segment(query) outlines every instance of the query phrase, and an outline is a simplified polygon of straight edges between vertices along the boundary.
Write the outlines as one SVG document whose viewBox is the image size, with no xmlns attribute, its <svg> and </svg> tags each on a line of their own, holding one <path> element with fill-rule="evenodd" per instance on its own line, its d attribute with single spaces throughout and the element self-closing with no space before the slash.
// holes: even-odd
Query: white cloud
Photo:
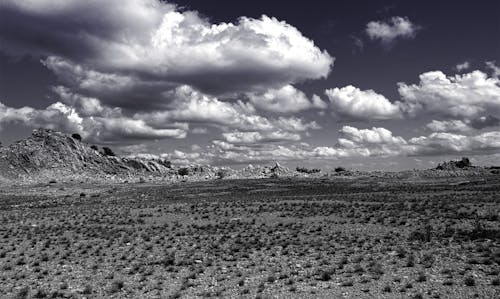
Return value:
<svg viewBox="0 0 500 299">
<path fill-rule="evenodd" d="M 327 89 L 325 92 L 330 101 L 330 105 L 333 113 L 343 117 L 358 119 L 386 119 L 401 118 L 401 112 L 398 105 L 391 103 L 388 99 L 372 90 L 362 90 L 350 85 L 342 88 Z"/>
<path fill-rule="evenodd" d="M 281 143 L 259 143 L 262 139 L 262 134 L 255 132 L 249 132 L 225 135 L 227 141 L 214 140 L 211 145 L 200 151 L 200 157 L 211 163 L 220 164 L 265 163 L 272 161 L 302 161 L 314 159 L 323 160 L 359 157 L 425 156 L 431 155 L 470 154 L 476 154 L 497 152 L 500 148 L 500 131 L 491 131 L 473 135 L 469 135 L 440 132 L 407 140 L 399 136 L 394 136 L 392 132 L 384 128 L 376 127 L 369 129 L 361 129 L 345 126 L 340 130 L 341 136 L 335 146 L 321 146 L 313 147 L 306 143 L 285 144 Z"/>
<path fill-rule="evenodd" d="M 461 72 L 470 68 L 470 63 L 467 61 L 462 62 L 464 63 L 460 63 L 455 66 L 455 70 L 459 72 Z"/>
<path fill-rule="evenodd" d="M 492 72 L 492 77 L 494 77 L 498 79 L 500 76 L 500 67 L 497 66 L 495 61 L 488 61 L 484 64 L 486 64 L 487 68 L 491 70 Z"/>
<path fill-rule="evenodd" d="M 455 120 L 443 121 L 433 120 L 432 122 L 426 125 L 427 128 L 434 132 L 470 132 L 472 129 L 468 124 L 461 120 Z"/>
<path fill-rule="evenodd" d="M 235 144 L 251 144 L 267 142 L 284 141 L 298 141 L 301 139 L 300 134 L 281 131 L 275 131 L 271 132 L 236 132 L 224 133 L 222 134 L 224 138 L 228 143 Z"/>
<path fill-rule="evenodd" d="M 326 51 L 322 51 L 309 39 L 303 36 L 300 31 L 285 22 L 272 17 L 263 16 L 257 19 L 242 16 L 237 22 L 212 24 L 195 11 L 177 10 L 174 5 L 154 0 L 135 0 L 123 2 L 118 0 L 100 1 L 93 0 L 87 1 L 69 0 L 64 2 L 47 0 L 22 2 L 11 0 L 4 0 L 1 4 L 5 17 L 0 28 L 2 49 L 14 55 L 27 54 L 49 57 L 44 63 L 66 81 L 70 79 L 77 82 L 79 88 L 90 91 L 129 88 L 126 82 L 132 80 L 147 85 L 162 83 L 168 87 L 169 83 L 190 85 L 207 92 L 216 93 L 260 91 L 271 87 L 327 77 L 334 60 Z"/>
<path fill-rule="evenodd" d="M 374 127 L 370 129 L 358 129 L 354 127 L 349 126 L 345 126 L 339 131 L 350 140 L 357 143 L 368 144 L 404 144 L 407 142 L 401 137 L 396 137 L 392 135 L 392 132 L 384 128 L 378 127 Z"/>
<path fill-rule="evenodd" d="M 320 127 L 314 122 L 305 122 L 302 118 L 294 117 L 280 117 L 276 119 L 262 116 L 257 114 L 252 104 L 239 101 L 222 101 L 215 97 L 204 94 L 188 86 L 181 86 L 172 91 L 169 96 L 176 99 L 163 111 L 147 113 L 137 113 L 135 117 L 141 119 L 147 120 L 147 122 L 158 127 L 163 124 L 175 121 L 218 125 L 227 128 L 248 131 L 274 131 L 278 130 L 294 132 L 306 131 L 310 129 L 317 129 Z"/>
<path fill-rule="evenodd" d="M 428 136 L 423 136 L 410 139 L 409 143 L 413 145 L 412 155 L 440 155 L 454 153 L 484 153 L 490 151 L 498 151 L 500 148 L 500 131 L 491 131 L 471 136 L 449 133 L 433 133 Z"/>
<path fill-rule="evenodd" d="M 406 17 L 401 17 L 397 16 L 393 17 L 386 21 L 372 21 L 367 24 L 365 30 L 369 37 L 373 40 L 379 40 L 385 44 L 390 44 L 397 39 L 411 39 L 415 37 L 417 32 L 420 28 L 419 26 L 414 24 Z"/>
<path fill-rule="evenodd" d="M 411 116 L 415 116 L 421 113 L 426 113 L 437 114 L 445 117 L 462 118 L 469 119 L 479 117 L 486 113 L 497 115 L 500 113 L 500 80 L 494 78 L 490 78 L 484 73 L 480 71 L 474 71 L 463 75 L 447 76 L 439 70 L 422 74 L 419 76 L 420 80 L 419 84 L 408 85 L 405 83 L 399 83 L 399 92 L 402 98 L 402 103 L 399 103 L 401 109 Z"/>
<path fill-rule="evenodd" d="M 8 107 L 0 102 L 0 124 L 11 123 L 23 125 L 33 128 L 42 127 L 62 131 L 68 133 L 80 133 L 87 141 L 98 143 L 125 143 L 139 140 L 173 138 L 186 138 L 186 131 L 183 129 L 173 129 L 155 128 L 148 125 L 143 120 L 127 118 L 115 110 L 113 115 L 97 116 L 81 116 L 76 109 L 60 102 L 57 102 L 44 109 L 34 109 L 29 107 L 17 108 Z"/>
<path fill-rule="evenodd" d="M 305 94 L 291 85 L 286 85 L 278 89 L 269 89 L 262 93 L 251 93 L 247 94 L 250 101 L 256 108 L 267 111 L 278 113 L 294 113 L 316 107 L 321 107 L 322 103 L 321 99 L 314 98 L 314 102 L 309 100 Z"/>
</svg>

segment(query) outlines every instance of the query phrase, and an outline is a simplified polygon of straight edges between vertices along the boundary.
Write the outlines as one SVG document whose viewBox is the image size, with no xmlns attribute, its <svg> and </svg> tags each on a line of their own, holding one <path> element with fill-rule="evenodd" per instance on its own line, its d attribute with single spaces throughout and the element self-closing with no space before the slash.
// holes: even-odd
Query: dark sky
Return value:
<svg viewBox="0 0 500 299">
<path fill-rule="evenodd" d="M 99 10 L 99 3 L 69 5 L 67 10 L 52 9 L 50 5 L 31 7 L 8 3 L 0 7 L 0 84 L 0 102 L 5 106 L 0 112 L 0 139 L 9 142 L 22 137 L 34 126 L 45 126 L 67 131 L 81 128 L 68 121 L 53 124 L 48 120 L 55 117 L 46 107 L 56 102 L 70 103 L 79 117 L 102 117 L 83 110 L 76 97 L 95 98 L 109 109 L 118 108 L 133 128 L 117 128 L 118 124 L 85 124 L 89 142 L 117 145 L 133 152 L 147 152 L 174 157 L 171 152 L 177 149 L 186 154 L 185 159 L 193 158 L 200 149 L 213 152 L 217 163 L 246 163 L 251 160 L 267 162 L 271 150 L 297 149 L 303 141 L 311 146 L 306 152 L 325 147 L 342 151 L 326 155 L 318 154 L 318 163 L 322 163 L 321 157 L 352 160 L 396 155 L 405 166 L 414 165 L 414 156 L 420 157 L 460 155 L 466 153 L 476 155 L 478 160 L 490 161 L 497 152 L 496 144 L 472 145 L 471 137 L 498 131 L 500 96 L 494 67 L 500 63 L 500 1 L 274 1 L 176 0 L 177 11 L 186 15 L 195 10 L 209 24 L 230 23 L 237 24 L 242 16 L 258 19 L 263 15 L 276 18 L 295 28 L 319 50 L 327 52 L 335 61 L 326 78 L 310 73 L 308 65 L 294 62 L 284 70 L 282 76 L 264 68 L 271 62 L 256 59 L 253 63 L 228 50 L 222 53 L 236 62 L 235 66 L 212 69 L 211 52 L 206 52 L 207 60 L 191 73 L 189 56 L 179 71 L 174 62 L 159 58 L 157 66 L 169 65 L 160 73 L 150 71 L 156 67 L 147 57 L 132 66 L 112 60 L 117 56 L 114 45 L 144 44 L 137 40 L 147 37 L 158 28 L 162 16 L 172 10 L 165 5 L 158 8 L 158 23 L 139 25 L 142 17 L 109 5 Z M 182 85 L 188 85 L 223 103 L 234 104 L 236 98 L 257 108 L 255 114 L 273 121 L 281 117 L 301 119 L 305 122 L 315 121 L 322 128 L 293 131 L 279 127 L 268 131 L 231 124 L 224 120 L 209 120 L 171 112 L 163 123 L 153 122 L 153 113 L 172 110 L 172 105 L 183 107 L 189 97 L 180 98 L 172 89 Z M 265 90 L 291 84 L 310 101 L 315 93 L 329 106 L 325 110 L 299 109 L 299 102 L 287 102 L 290 96 L 272 107 L 258 106 Z M 419 76 L 432 71 L 439 71 L 450 77 L 471 74 L 475 70 L 485 74 L 490 85 L 487 90 L 478 91 L 477 80 L 451 79 L 449 86 L 435 87 L 431 81 L 425 84 Z M 378 143 L 345 132 L 344 125 L 359 129 L 384 128 L 404 140 L 405 150 L 393 149 L 399 141 L 385 139 Z M 360 89 L 359 106 L 341 107 L 342 94 L 332 100 L 324 90 L 349 86 Z M 411 32 L 398 32 L 384 40 L 381 33 L 374 37 L 367 32 L 371 21 L 396 31 L 395 17 L 412 25 Z M 220 148 L 215 148 L 213 140 L 222 140 L 239 147 L 235 152 L 247 158 L 233 160 L 221 157 Z M 42 63 L 49 57 L 60 58 L 82 68 L 82 73 L 67 75 L 58 63 Z M 250 142 L 229 142 L 227 133 L 258 132 L 260 137 Z M 259 37 L 242 32 L 225 33 L 232 44 L 231 39 L 257 45 Z M 111 75 L 93 80 L 100 80 L 99 88 L 89 87 L 81 81 L 96 72 Z M 431 138 L 431 133 L 445 133 L 463 136 L 459 145 L 447 146 L 452 141 L 441 136 Z M 345 146 L 337 138 L 344 138 L 356 142 L 357 154 L 344 154 Z M 178 132 L 154 131 L 177 128 L 178 122 L 189 125 L 187 137 Z M 418 85 L 418 90 L 404 93 L 398 87 L 398 82 Z M 64 87 L 74 96 L 69 100 L 53 90 L 54 86 Z M 131 85 L 120 86 L 113 76 L 133 77 Z M 291 158 L 279 154 L 271 158 L 293 161 L 304 159 L 304 154 Z M 26 105 L 37 111 L 29 114 L 15 110 Z M 416 100 L 420 111 L 414 115 L 408 105 Z M 463 96 L 440 92 L 456 88 Z M 197 33 L 182 32 L 193 42 Z M 139 119 L 147 125 L 146 129 L 136 127 Z M 426 135 L 427 141 L 413 141 L 409 140 Z M 262 161 L 255 155 L 248 154 L 250 150 L 261 153 Z M 261 63 L 264 69 L 254 70 L 251 65 Z M 151 0 L 138 1 L 130 5 L 141 5 Z M 452 107 L 463 107 L 463 112 L 455 112 Z M 161 53 L 169 55 L 168 43 Z M 296 105 L 291 113 L 285 105 Z M 369 149 L 369 154 L 359 154 L 364 148 Z M 375 98 L 368 90 L 386 99 Z M 429 129 L 432 120 L 440 122 Z M 279 130 L 280 137 L 270 134 Z M 139 133 L 129 137 L 130 130 Z M 475 128 L 470 124 L 485 123 Z M 300 134 L 299 139 L 289 134 Z"/>
</svg>

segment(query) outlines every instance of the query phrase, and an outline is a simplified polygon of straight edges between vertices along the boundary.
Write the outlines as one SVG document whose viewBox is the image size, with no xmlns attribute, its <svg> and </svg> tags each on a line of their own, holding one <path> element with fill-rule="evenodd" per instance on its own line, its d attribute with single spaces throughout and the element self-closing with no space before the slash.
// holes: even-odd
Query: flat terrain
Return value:
<svg viewBox="0 0 500 299">
<path fill-rule="evenodd" d="M 62 184 L 55 182 L 29 187 L 4 187 L 0 189 L 0 298 L 85 298 L 174 298 L 178 297 L 299 298 L 500 298 L 500 175 L 478 179 L 400 180 L 366 177 L 361 178 L 226 180 L 171 185 L 125 184 L 96 186 L 84 183 Z"/>
</svg>

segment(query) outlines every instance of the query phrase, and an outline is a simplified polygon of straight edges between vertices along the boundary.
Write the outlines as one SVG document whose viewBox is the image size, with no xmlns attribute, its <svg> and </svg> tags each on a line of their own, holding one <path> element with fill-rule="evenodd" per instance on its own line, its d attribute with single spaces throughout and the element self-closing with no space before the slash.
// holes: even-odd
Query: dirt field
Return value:
<svg viewBox="0 0 500 299">
<path fill-rule="evenodd" d="M 0 298 L 174 298 L 178 297 L 297 298 L 500 298 L 500 179 L 499 175 L 464 181 L 459 178 L 428 181 L 401 181 L 367 177 L 361 178 L 228 180 L 170 185 L 126 184 L 99 186 L 77 183 L 71 185 L 54 182 L 29 188 L 3 187 L 0 192 Z"/>
</svg>

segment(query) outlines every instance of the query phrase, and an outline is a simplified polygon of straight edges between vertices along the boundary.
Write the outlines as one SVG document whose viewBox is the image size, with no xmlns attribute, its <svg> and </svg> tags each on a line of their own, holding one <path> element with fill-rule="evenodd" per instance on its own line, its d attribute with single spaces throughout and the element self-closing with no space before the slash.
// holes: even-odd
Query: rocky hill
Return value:
<svg viewBox="0 0 500 299">
<path fill-rule="evenodd" d="M 78 139 L 59 132 L 46 129 L 35 129 L 30 137 L 7 146 L 0 147 L 0 180 L 38 180 L 72 177 L 85 177 L 99 179 L 119 176 L 138 175 L 142 174 L 161 175 L 167 174 L 173 171 L 167 161 L 159 159 L 146 159 L 122 158 L 106 155 Z"/>
</svg>

